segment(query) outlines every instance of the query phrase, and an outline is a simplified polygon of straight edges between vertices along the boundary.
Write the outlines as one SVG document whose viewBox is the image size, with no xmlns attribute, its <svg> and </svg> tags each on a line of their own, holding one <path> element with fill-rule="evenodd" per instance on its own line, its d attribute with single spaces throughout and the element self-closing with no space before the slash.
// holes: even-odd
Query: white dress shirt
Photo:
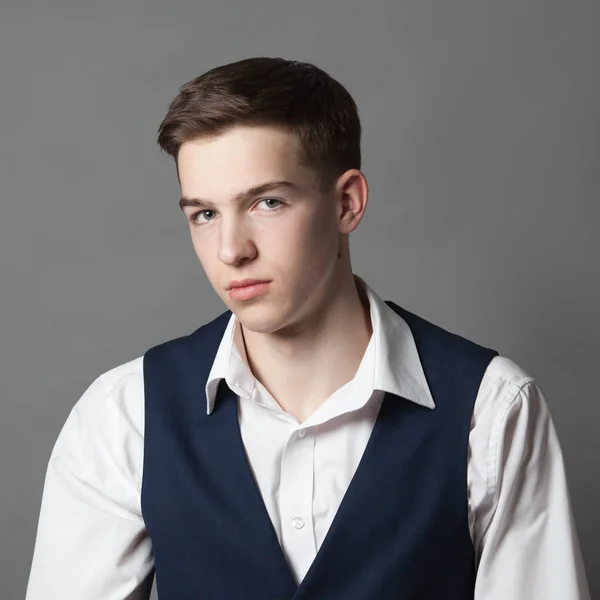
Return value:
<svg viewBox="0 0 600 600">
<path fill-rule="evenodd" d="M 316 555 L 363 454 L 385 392 L 396 394 L 431 409 L 435 409 L 409 326 L 356 274 L 368 295 L 373 332 L 355 377 L 332 394 L 304 423 L 284 411 L 248 368 L 243 351 L 235 342 L 239 322 L 232 314 L 217 352 L 206 386 L 207 413 L 211 412 L 218 383 L 222 377 L 238 395 L 240 428 L 247 456 L 281 546 L 298 584 Z M 144 415 L 143 355 L 108 371 L 93 381 L 73 407 L 55 443 L 47 469 L 26 600 L 147 600 L 154 556 L 141 511 Z M 533 378 L 508 358 L 497 356 L 489 363 L 477 395 L 471 424 L 465 493 L 468 500 L 470 530 L 478 563 L 474 600 L 588 600 L 590 596 L 572 514 L 560 446 L 543 393 Z"/>
</svg>

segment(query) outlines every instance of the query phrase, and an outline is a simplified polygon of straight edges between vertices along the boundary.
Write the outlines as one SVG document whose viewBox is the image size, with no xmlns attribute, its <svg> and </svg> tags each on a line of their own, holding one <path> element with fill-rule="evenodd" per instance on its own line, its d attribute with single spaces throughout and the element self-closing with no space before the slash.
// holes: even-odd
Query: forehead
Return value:
<svg viewBox="0 0 600 600">
<path fill-rule="evenodd" d="M 288 180 L 308 188 L 314 180 L 314 173 L 309 168 L 298 165 L 299 141 L 292 133 L 271 127 L 243 127 L 239 126 L 213 138 L 202 138 L 184 143 L 180 148 L 177 163 L 183 196 L 199 196 L 215 198 L 233 196 L 242 189 L 247 189 L 268 180 Z"/>
</svg>

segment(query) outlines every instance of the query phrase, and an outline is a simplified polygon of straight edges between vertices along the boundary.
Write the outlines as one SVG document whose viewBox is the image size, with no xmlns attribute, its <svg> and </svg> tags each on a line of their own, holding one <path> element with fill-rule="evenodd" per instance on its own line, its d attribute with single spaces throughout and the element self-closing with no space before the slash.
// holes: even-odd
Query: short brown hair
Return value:
<svg viewBox="0 0 600 600">
<path fill-rule="evenodd" d="M 174 158 L 176 166 L 180 146 L 186 141 L 218 135 L 237 125 L 268 125 L 282 128 L 296 135 L 300 142 L 300 164 L 314 169 L 320 188 L 327 191 L 337 178 L 347 170 L 361 168 L 361 126 L 355 101 L 345 87 L 321 69 L 310 63 L 267 57 L 254 57 L 213 68 L 183 85 L 171 103 L 158 131 L 158 143 L 162 150 Z"/>
</svg>

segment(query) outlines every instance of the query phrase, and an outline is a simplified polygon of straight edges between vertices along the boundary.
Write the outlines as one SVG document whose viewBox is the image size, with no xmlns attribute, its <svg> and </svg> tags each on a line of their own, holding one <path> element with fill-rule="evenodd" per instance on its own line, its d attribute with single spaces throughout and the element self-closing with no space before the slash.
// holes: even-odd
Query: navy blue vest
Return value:
<svg viewBox="0 0 600 600">
<path fill-rule="evenodd" d="M 141 497 L 143 517 L 153 545 L 157 591 L 162 600 L 472 600 L 475 580 L 474 553 L 468 527 L 467 482 L 467 451 L 471 414 L 484 371 L 497 352 L 441 328 L 391 302 L 385 302 L 409 323 L 436 406 L 433 410 L 387 392 L 366 449 L 324 540 L 304 579 L 297 585 L 282 550 L 248 462 L 239 429 L 237 395 L 221 380 L 213 413 L 206 415 L 205 383 L 231 313 L 227 311 L 189 335 L 154 346 L 144 354 L 145 428 L 143 479 Z"/>
</svg>

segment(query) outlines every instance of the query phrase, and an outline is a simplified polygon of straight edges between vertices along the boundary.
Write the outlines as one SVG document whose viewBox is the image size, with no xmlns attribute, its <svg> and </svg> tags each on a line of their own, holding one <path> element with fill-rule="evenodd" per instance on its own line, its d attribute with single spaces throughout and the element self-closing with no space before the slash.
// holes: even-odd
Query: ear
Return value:
<svg viewBox="0 0 600 600">
<path fill-rule="evenodd" d="M 360 170 L 354 169 L 350 169 L 343 174 L 338 180 L 335 192 L 337 203 L 337 211 L 340 233 L 348 234 L 356 228 L 362 219 L 368 203 L 368 183 L 365 176 Z"/>
</svg>

